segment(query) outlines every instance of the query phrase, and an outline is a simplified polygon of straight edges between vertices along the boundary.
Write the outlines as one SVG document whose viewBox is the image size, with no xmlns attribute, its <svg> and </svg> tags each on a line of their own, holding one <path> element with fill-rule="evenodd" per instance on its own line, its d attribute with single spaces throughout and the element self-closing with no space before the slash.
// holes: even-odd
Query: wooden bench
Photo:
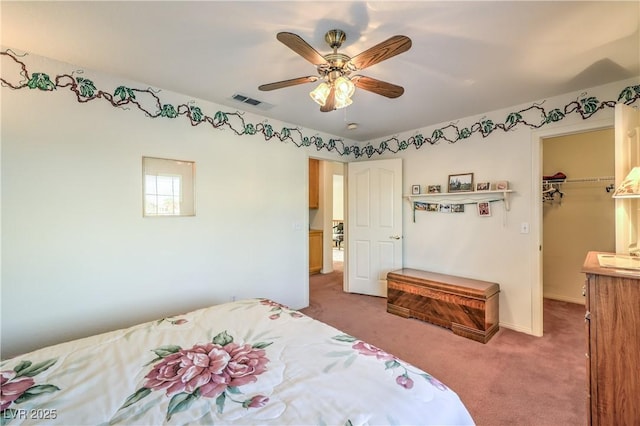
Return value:
<svg viewBox="0 0 640 426">
<path fill-rule="evenodd" d="M 406 268 L 387 273 L 387 311 L 406 318 L 411 317 L 451 329 L 455 334 L 485 343 L 499 330 L 499 285 L 495 283 Z"/>
</svg>

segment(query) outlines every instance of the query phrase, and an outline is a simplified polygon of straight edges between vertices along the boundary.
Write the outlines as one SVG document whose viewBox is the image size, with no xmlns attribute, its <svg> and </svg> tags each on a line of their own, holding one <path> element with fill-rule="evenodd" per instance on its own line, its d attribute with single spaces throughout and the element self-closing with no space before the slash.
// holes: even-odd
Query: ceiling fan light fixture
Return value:
<svg viewBox="0 0 640 426">
<path fill-rule="evenodd" d="M 330 92 L 330 86 L 326 82 L 322 82 L 321 84 L 317 86 L 314 90 L 310 92 L 310 96 L 315 102 L 321 106 L 324 106 L 327 98 Z"/>
<path fill-rule="evenodd" d="M 352 104 L 352 102 L 351 98 L 347 97 L 346 98 L 340 97 L 336 94 L 335 99 L 335 104 L 334 102 L 335 109 L 339 109 L 344 108 Z"/>
<path fill-rule="evenodd" d="M 334 83 L 336 94 L 341 94 L 339 95 L 343 97 L 350 98 L 354 94 L 355 90 L 355 86 L 353 82 L 349 78 L 345 76 L 341 76 L 336 79 Z"/>
<path fill-rule="evenodd" d="M 340 76 L 333 82 L 335 89 L 334 93 L 335 105 L 335 109 L 339 109 L 344 108 L 352 104 L 351 96 L 355 93 L 355 85 L 348 77 L 344 76 Z"/>
</svg>

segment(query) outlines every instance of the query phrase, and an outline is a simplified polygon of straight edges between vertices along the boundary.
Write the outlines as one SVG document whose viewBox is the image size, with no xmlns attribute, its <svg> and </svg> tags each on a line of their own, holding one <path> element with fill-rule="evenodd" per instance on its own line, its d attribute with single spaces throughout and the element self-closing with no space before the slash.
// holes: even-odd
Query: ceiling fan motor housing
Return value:
<svg viewBox="0 0 640 426">
<path fill-rule="evenodd" d="M 333 52 L 323 56 L 327 63 L 318 66 L 317 69 L 322 78 L 332 83 L 337 77 L 349 75 L 351 71 L 347 65 L 352 58 L 347 55 L 337 52 L 337 50 L 343 43 L 346 39 L 346 34 L 344 31 L 337 29 L 329 30 L 325 35 L 325 40 L 333 50 Z"/>
<path fill-rule="evenodd" d="M 342 30 L 336 29 L 328 31 L 325 35 L 325 40 L 333 50 L 334 49 L 340 48 L 343 43 L 346 39 L 346 34 Z"/>
<path fill-rule="evenodd" d="M 323 64 L 317 67 L 319 73 L 323 78 L 327 78 L 330 82 L 331 81 L 340 76 L 344 76 L 348 75 L 352 72 L 347 65 L 351 58 L 343 54 L 334 53 L 323 56 L 327 60 L 327 64 Z"/>
</svg>

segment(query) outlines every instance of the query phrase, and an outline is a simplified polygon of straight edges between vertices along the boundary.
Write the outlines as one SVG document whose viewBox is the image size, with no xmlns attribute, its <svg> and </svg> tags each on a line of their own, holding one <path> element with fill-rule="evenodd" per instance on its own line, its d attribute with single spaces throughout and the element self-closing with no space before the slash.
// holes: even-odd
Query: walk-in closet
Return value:
<svg viewBox="0 0 640 426">
<path fill-rule="evenodd" d="M 582 288 L 584 284 L 584 275 L 580 272 L 587 252 L 592 251 L 615 252 L 615 206 L 612 198 L 614 181 L 614 130 L 612 128 L 543 139 L 543 179 L 541 196 L 543 201 L 543 297 L 577 303 L 584 303 Z"/>
</svg>

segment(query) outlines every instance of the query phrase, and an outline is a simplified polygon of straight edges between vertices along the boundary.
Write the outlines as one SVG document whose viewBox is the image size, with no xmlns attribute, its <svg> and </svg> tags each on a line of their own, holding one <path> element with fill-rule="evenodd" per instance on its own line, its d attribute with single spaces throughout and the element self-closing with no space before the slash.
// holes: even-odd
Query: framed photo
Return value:
<svg viewBox="0 0 640 426">
<path fill-rule="evenodd" d="M 417 210 L 421 210 L 426 211 L 427 209 L 428 204 L 424 202 L 414 202 L 414 209 Z"/>
<path fill-rule="evenodd" d="M 437 203 L 427 203 L 426 209 L 430 212 L 438 212 L 439 210 L 439 204 Z"/>
<path fill-rule="evenodd" d="M 441 186 L 439 185 L 428 185 L 428 193 L 432 194 L 435 193 L 441 193 Z"/>
<path fill-rule="evenodd" d="M 476 185 L 476 191 L 489 191 L 491 187 L 491 183 L 489 182 L 478 182 Z"/>
<path fill-rule="evenodd" d="M 466 173 L 464 174 L 459 174 L 449 175 L 448 180 L 448 193 L 457 192 L 470 192 L 474 190 L 473 179 L 473 173 Z"/>
<path fill-rule="evenodd" d="M 509 188 L 509 184 L 508 181 L 499 181 L 497 182 L 496 183 L 496 190 L 506 190 Z"/>
<path fill-rule="evenodd" d="M 143 203 L 143 217 L 150 217 L 195 216 L 194 194 L 195 190 L 195 165 L 194 161 L 188 161 L 150 157 L 142 157 Z"/>
<path fill-rule="evenodd" d="M 478 215 L 481 216 L 491 216 L 491 213 L 490 202 L 479 202 L 477 203 L 477 207 Z"/>
<path fill-rule="evenodd" d="M 418 195 L 422 192 L 421 191 L 420 185 L 412 185 L 411 190 L 412 195 Z"/>
<path fill-rule="evenodd" d="M 439 204 L 439 211 L 443 213 L 451 213 L 451 204 Z"/>
<path fill-rule="evenodd" d="M 454 213 L 463 213 L 464 211 L 464 204 L 452 204 L 451 207 L 451 212 Z"/>
</svg>

